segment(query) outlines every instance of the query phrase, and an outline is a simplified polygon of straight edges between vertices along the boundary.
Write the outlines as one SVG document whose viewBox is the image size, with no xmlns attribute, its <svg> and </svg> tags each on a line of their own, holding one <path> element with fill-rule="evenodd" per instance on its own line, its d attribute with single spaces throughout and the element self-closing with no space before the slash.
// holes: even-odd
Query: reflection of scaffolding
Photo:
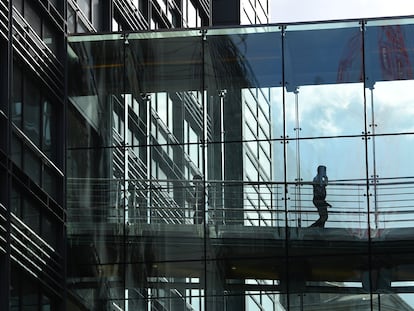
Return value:
<svg viewBox="0 0 414 311">
<path fill-rule="evenodd" d="M 162 181 L 158 182 L 154 180 L 148 181 L 146 177 L 145 164 L 131 149 L 128 154 L 129 173 L 128 180 L 129 189 L 125 189 L 123 180 L 116 181 L 118 185 L 117 202 L 128 202 L 126 208 L 125 212 L 132 216 L 127 218 L 131 224 L 139 213 L 135 212 L 136 209 L 150 210 L 151 218 L 155 218 L 159 221 L 167 223 L 182 223 L 184 216 L 182 210 L 171 196 L 168 187 L 162 186 Z M 121 142 L 121 138 L 118 133 L 114 130 L 114 140 L 115 146 L 113 155 L 115 175 L 117 170 L 122 171 L 123 167 L 123 159 Z M 152 193 L 150 206 L 147 206 L 146 199 L 150 191 Z M 138 218 L 148 214 L 146 212 L 139 215 Z M 132 209 L 128 211 L 128 207 Z M 122 203 L 117 206 L 122 206 Z M 145 208 L 142 207 L 145 203 Z M 184 189 L 184 182 L 182 186 Z M 144 219 L 140 219 L 142 222 Z"/>
<path fill-rule="evenodd" d="M 87 224 L 87 219 L 78 217 L 85 213 L 84 200 L 82 190 L 89 188 L 88 194 L 90 206 L 91 222 L 123 223 L 125 208 L 122 203 L 125 196 L 136 209 L 142 209 L 141 214 L 136 213 L 131 219 L 130 225 L 146 222 L 147 210 L 151 210 L 152 219 L 155 224 L 172 224 L 193 225 L 192 211 L 187 204 L 179 205 L 170 194 L 173 188 L 176 194 L 187 201 L 191 200 L 192 184 L 182 180 L 148 180 L 139 178 L 139 172 L 137 172 L 138 178 L 130 179 L 129 184 L 135 186 L 127 191 L 118 188 L 122 181 L 117 179 L 107 179 L 87 178 L 69 179 L 67 192 L 71 194 L 71 200 L 68 200 L 69 221 L 74 223 Z M 337 181 L 333 180 L 329 184 L 328 200 L 332 203 L 333 207 L 329 209 L 328 228 L 351 228 L 357 230 L 363 230 L 367 229 L 378 230 L 400 228 L 409 228 L 414 219 L 414 193 L 413 188 L 414 182 L 412 178 L 401 178 L 399 179 L 381 179 L 381 183 L 377 184 L 377 210 L 368 210 L 368 202 L 369 196 L 366 195 L 366 183 L 362 182 Z M 223 181 L 209 181 L 208 201 L 215 202 L 222 201 L 224 205 L 212 204 L 208 209 L 210 225 L 222 225 L 230 227 L 243 227 L 283 228 L 286 217 L 291 222 L 301 218 L 305 225 L 310 224 L 317 218 L 318 213 L 312 202 L 312 183 L 302 182 L 301 197 L 296 196 L 296 183 L 291 183 L 287 185 L 289 192 L 295 195 L 300 202 L 291 199 L 286 213 L 284 208 L 276 209 L 270 209 L 272 198 L 282 201 L 283 195 L 284 183 L 272 183 L 226 182 L 227 188 L 237 184 L 237 189 L 244 189 L 243 213 L 237 213 L 231 214 L 237 218 L 228 219 L 224 222 L 220 216 L 224 210 L 228 210 L 227 204 L 231 197 L 220 200 L 210 199 L 222 194 L 222 187 Z M 377 215 L 377 224 L 368 223 L 368 214 Z M 147 205 L 146 197 L 150 191 L 154 199 L 151 205 Z M 300 212 L 295 208 L 299 202 L 302 207 Z M 108 213 L 112 209 L 118 210 L 118 214 Z M 129 215 L 134 215 L 131 210 Z"/>
</svg>

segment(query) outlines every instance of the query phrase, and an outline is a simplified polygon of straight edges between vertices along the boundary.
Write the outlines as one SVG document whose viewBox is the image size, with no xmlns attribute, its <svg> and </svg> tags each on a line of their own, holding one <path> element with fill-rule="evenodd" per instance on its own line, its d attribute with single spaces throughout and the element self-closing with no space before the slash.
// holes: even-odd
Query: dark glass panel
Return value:
<svg viewBox="0 0 414 311">
<path fill-rule="evenodd" d="M 365 155 L 364 140 L 358 138 L 346 138 L 316 139 L 289 141 L 287 152 L 288 156 L 288 176 L 292 183 L 289 187 L 289 197 L 290 221 L 297 222 L 302 220 L 302 226 L 309 226 L 317 217 L 317 210 L 314 206 L 313 199 L 313 180 L 318 174 L 317 168 L 321 165 L 325 166 L 328 179 L 326 190 L 326 201 L 331 204 L 333 208 L 328 208 L 329 218 L 326 226 L 333 227 L 367 229 L 367 204 L 365 174 Z M 301 184 L 295 184 L 299 177 Z"/>
<path fill-rule="evenodd" d="M 41 116 L 41 110 L 40 99 L 41 95 L 38 87 L 31 82 L 30 80 L 26 80 L 25 87 L 24 96 L 23 119 L 23 129 L 25 133 L 33 142 L 35 145 L 39 146 L 40 142 Z"/>
<path fill-rule="evenodd" d="M 38 234 L 40 234 L 40 212 L 38 208 L 33 204 L 33 202 L 25 198 L 24 198 L 21 218 L 24 223 L 29 226 L 32 230 Z"/>
</svg>

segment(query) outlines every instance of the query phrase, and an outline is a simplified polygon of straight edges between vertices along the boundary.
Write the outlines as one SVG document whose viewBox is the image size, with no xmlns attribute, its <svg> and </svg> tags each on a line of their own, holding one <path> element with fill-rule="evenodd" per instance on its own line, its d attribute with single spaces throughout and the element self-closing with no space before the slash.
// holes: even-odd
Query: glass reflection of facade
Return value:
<svg viewBox="0 0 414 311">
<path fill-rule="evenodd" d="M 175 217 L 181 216 L 182 205 L 187 203 L 186 218 L 193 220 L 193 206 L 189 199 L 193 193 L 174 188 L 175 179 L 183 179 L 181 173 L 186 169 L 186 176 L 191 177 L 200 169 L 205 157 L 196 144 L 186 144 L 185 155 L 190 158 L 179 158 L 184 152 L 178 141 L 198 141 L 203 118 L 199 111 L 193 110 L 192 118 L 186 117 L 186 123 L 180 124 L 174 103 L 180 98 L 190 107 L 200 101 L 202 87 L 194 88 L 194 92 L 177 93 L 158 90 L 142 95 L 154 113 L 150 120 L 143 123 L 141 118 L 146 116 L 146 109 L 132 92 L 114 93 L 112 108 L 101 105 L 102 110 L 90 111 L 96 107 L 90 104 L 94 97 L 90 94 L 78 101 L 77 109 L 68 108 L 68 59 L 67 39 L 70 34 L 124 32 L 176 28 L 198 28 L 213 25 L 212 12 L 214 5 L 211 0 L 0 0 L 0 186 L 0 290 L 0 310 L 118 310 L 128 296 L 125 291 L 121 301 L 107 299 L 115 293 L 107 281 L 96 282 L 96 272 L 104 279 L 111 274 L 98 264 L 94 267 L 78 265 L 78 254 L 68 253 L 72 241 L 76 244 L 77 231 L 67 222 L 83 219 L 85 224 L 97 222 L 119 224 L 120 202 L 127 200 L 130 207 L 144 204 L 148 200 L 159 206 L 171 204 L 176 207 Z M 110 257 L 116 254 L 97 242 L 99 249 L 92 244 L 82 244 L 81 255 L 93 256 L 107 252 L 112 265 L 125 257 Z M 169 189 L 160 197 L 153 197 L 151 188 L 139 188 L 148 185 L 146 176 L 154 176 L 159 180 L 174 179 L 160 183 L 150 183 L 156 187 L 161 186 Z M 124 173 L 125 167 L 131 170 L 124 176 L 136 176 L 125 183 L 103 181 L 102 176 L 114 177 L 109 172 Z M 133 223 L 153 216 L 131 208 L 125 223 Z M 198 183 L 197 208 L 200 219 L 202 212 L 204 183 Z M 117 147 L 116 152 L 106 151 L 102 153 L 94 147 L 110 143 Z M 125 124 L 124 108 L 125 102 L 136 117 Z M 79 126 L 69 141 L 67 125 L 77 122 Z M 89 150 L 71 149 L 76 138 L 81 146 L 95 144 Z M 85 211 L 69 214 L 66 205 L 83 207 Z M 145 156 L 147 150 L 144 146 L 156 142 L 160 145 Z M 93 236 L 106 236 L 104 230 L 100 226 Z M 198 297 L 195 291 L 191 297 L 191 305 L 195 305 Z M 104 211 L 109 201 L 117 209 Z M 89 176 L 88 182 L 75 179 L 77 174 L 81 177 Z M 225 11 L 230 11 L 233 3 L 225 3 Z M 131 149 L 124 150 L 126 136 Z M 122 245 L 118 233 L 112 236 Z M 232 24 L 238 25 L 240 20 L 230 19 Z M 101 117 L 109 112 L 113 119 Z M 147 129 L 144 125 L 152 122 L 154 126 Z M 67 180 L 67 171 L 71 172 L 71 178 Z M 83 272 L 72 277 L 74 271 Z M 152 309 L 162 308 L 153 304 Z M 153 161 L 147 166 L 146 159 Z M 159 215 L 165 218 L 162 209 Z M 78 158 L 83 156 L 85 164 Z M 118 195 L 119 191 L 128 197 Z M 68 239 L 68 232 L 74 240 Z M 139 256 L 132 259 L 142 260 Z"/>
<path fill-rule="evenodd" d="M 87 310 L 348 310 L 414 310 L 414 263 L 412 205 L 413 195 L 410 140 L 414 138 L 411 111 L 414 49 L 414 20 L 409 18 L 354 21 L 141 33 L 119 33 L 69 37 L 69 72 L 67 130 L 66 188 L 68 253 L 67 286 L 71 304 Z M 328 179 L 326 200 L 332 205 L 324 228 L 309 227 L 319 216 L 313 201 L 313 181 L 319 164 L 326 166 Z"/>
</svg>

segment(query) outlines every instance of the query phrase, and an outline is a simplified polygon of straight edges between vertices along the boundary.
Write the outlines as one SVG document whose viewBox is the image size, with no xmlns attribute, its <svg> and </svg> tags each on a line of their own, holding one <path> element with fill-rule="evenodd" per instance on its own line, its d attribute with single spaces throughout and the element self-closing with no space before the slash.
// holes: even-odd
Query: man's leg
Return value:
<svg viewBox="0 0 414 311">
<path fill-rule="evenodd" d="M 318 208 L 319 216 L 320 216 L 318 220 L 319 224 L 320 225 L 318 226 L 323 228 L 325 225 L 326 220 L 327 222 L 328 216 L 327 206 L 321 206 L 319 207 Z"/>
</svg>

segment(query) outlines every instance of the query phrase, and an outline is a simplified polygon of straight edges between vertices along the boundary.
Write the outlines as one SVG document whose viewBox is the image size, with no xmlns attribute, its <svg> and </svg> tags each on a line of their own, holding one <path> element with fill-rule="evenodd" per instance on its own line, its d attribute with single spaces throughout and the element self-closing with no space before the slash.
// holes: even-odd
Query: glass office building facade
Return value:
<svg viewBox="0 0 414 311">
<path fill-rule="evenodd" d="M 378 310 L 413 310 L 414 281 L 413 214 L 412 122 L 413 40 L 414 20 L 401 18 L 332 22 L 183 30 L 140 33 L 124 32 L 70 37 L 68 45 L 68 86 L 66 170 L 67 290 L 72 305 L 82 310 Z M 320 165 L 326 166 L 329 179 L 327 186 L 328 219 L 324 227 L 310 227 L 319 216 L 313 201 L 313 180 Z"/>
</svg>

